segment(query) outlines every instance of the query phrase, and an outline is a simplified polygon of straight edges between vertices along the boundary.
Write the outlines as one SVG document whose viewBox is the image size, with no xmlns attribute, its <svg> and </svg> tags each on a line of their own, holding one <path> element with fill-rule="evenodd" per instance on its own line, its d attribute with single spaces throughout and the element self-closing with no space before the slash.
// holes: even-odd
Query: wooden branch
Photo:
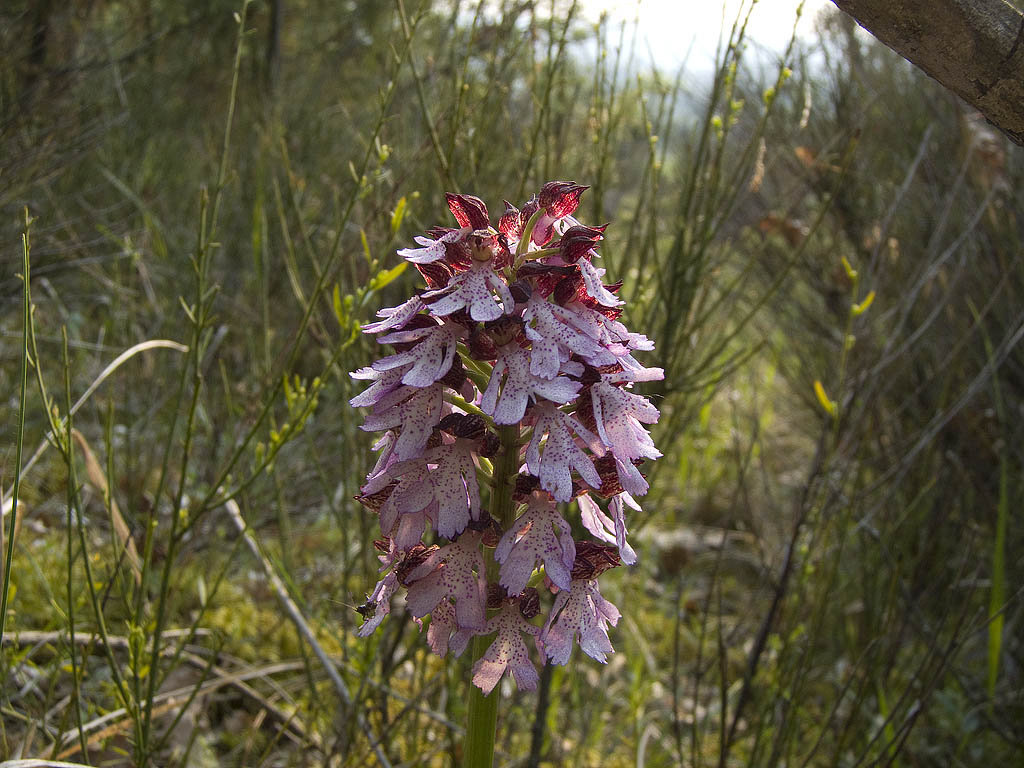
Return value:
<svg viewBox="0 0 1024 768">
<path fill-rule="evenodd" d="M 1024 145 L 1024 15 L 1006 0 L 831 0 L 835 5 L 850 16 L 882 42 L 972 105 L 1017 144 Z"/>
</svg>

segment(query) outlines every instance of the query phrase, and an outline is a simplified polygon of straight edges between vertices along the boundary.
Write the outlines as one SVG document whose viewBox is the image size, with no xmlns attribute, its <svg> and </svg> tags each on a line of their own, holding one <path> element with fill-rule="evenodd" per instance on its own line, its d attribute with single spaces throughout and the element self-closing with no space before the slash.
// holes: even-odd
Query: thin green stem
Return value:
<svg viewBox="0 0 1024 768">
<path fill-rule="evenodd" d="M 452 175 L 449 161 L 445 155 L 435 124 L 430 112 L 423 84 L 423 79 L 416 65 L 415 57 L 411 49 L 413 34 L 410 28 L 403 0 L 396 0 L 396 6 L 405 43 L 410 48 L 408 56 L 410 68 L 414 81 L 423 119 L 438 163 L 443 182 L 450 188 L 455 189 L 457 185 Z"/>
<path fill-rule="evenodd" d="M 356 188 L 351 194 L 340 216 L 333 241 L 321 275 L 312 289 L 302 318 L 292 336 L 292 347 L 281 369 L 286 372 L 291 369 L 302 348 L 301 342 L 311 322 L 318 302 L 324 292 L 327 280 L 341 252 L 340 246 L 342 238 L 364 185 L 365 176 L 371 159 L 374 155 L 375 142 L 383 129 L 398 84 L 398 75 L 411 48 L 413 34 L 405 43 L 404 48 L 394 56 L 395 69 L 381 100 L 381 108 L 378 120 L 367 142 L 367 147 L 357 174 Z M 205 496 L 195 508 L 198 516 L 223 504 L 224 498 L 215 500 L 237 463 L 249 448 L 252 441 L 262 427 L 281 392 L 283 379 L 279 375 L 276 386 L 263 398 L 263 407 L 245 434 L 238 442 L 233 453 L 220 469 L 216 479 Z M 414 34 L 424 14 L 422 10 L 412 21 L 411 30 Z"/>
<path fill-rule="evenodd" d="M 523 264 L 529 252 L 529 245 L 535 225 L 545 210 L 538 208 L 527 222 L 524 227 L 517 246 L 515 264 L 514 262 L 513 272 L 517 271 Z"/>
<path fill-rule="evenodd" d="M 73 546 L 75 523 L 77 480 L 74 468 L 72 441 L 73 426 L 71 413 L 70 380 L 66 358 L 67 351 L 66 343 L 64 347 L 65 357 L 65 391 L 68 414 L 66 421 L 66 434 L 58 437 L 55 417 L 51 415 L 51 423 L 54 423 L 54 434 L 65 458 L 66 481 L 66 589 L 69 648 L 71 656 L 72 692 L 71 705 L 73 709 L 80 745 L 83 755 L 88 755 L 87 742 L 84 727 L 80 684 L 83 674 L 82 668 L 79 663 L 75 640 L 75 604 L 74 585 L 78 582 L 74 577 L 74 550 Z M 83 550 L 82 555 L 84 560 L 86 554 Z M 79 517 L 82 511 L 76 510 Z M 37 366 L 38 373 L 38 356 L 36 356 Z"/>
<path fill-rule="evenodd" d="M 2 593 L 0 600 L 0 647 L 1 649 L 5 629 L 17 518 L 23 453 L 26 401 L 27 377 L 29 354 L 29 328 L 31 321 L 30 266 L 30 251 L 29 230 L 31 221 L 26 207 L 22 239 L 23 251 L 23 328 L 21 370 L 19 386 L 19 405 L 16 441 L 15 473 L 11 499 L 11 517 L 4 562 Z M 2 511 L 0 511 L 0 532 L 2 532 Z"/>
</svg>

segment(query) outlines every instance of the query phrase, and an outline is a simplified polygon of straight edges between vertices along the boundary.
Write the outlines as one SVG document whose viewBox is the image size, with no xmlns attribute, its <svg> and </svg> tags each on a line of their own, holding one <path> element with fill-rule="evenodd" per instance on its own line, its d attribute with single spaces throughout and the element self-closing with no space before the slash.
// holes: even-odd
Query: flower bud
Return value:
<svg viewBox="0 0 1024 768">
<path fill-rule="evenodd" d="M 518 240 L 521 237 L 524 220 L 521 211 L 506 200 L 504 203 L 506 207 L 504 212 L 500 218 L 498 224 L 498 230 L 507 237 L 514 240 Z"/>
<path fill-rule="evenodd" d="M 526 500 L 539 486 L 539 478 L 534 475 L 520 473 L 516 478 L 515 487 L 513 493 L 513 499 L 520 503 Z"/>
<path fill-rule="evenodd" d="M 607 226 L 595 227 L 589 227 L 578 225 L 571 227 L 564 232 L 559 243 L 559 257 L 567 264 L 574 263 L 587 254 L 591 250 L 597 247 L 597 243 L 603 238 L 603 233 Z"/>
<path fill-rule="evenodd" d="M 398 581 L 408 587 L 408 579 L 411 573 L 439 549 L 437 545 L 426 546 L 419 544 L 409 550 L 405 557 L 399 565 L 397 569 Z"/>
<path fill-rule="evenodd" d="M 522 319 L 508 315 L 504 315 L 498 319 L 485 324 L 485 328 L 496 346 L 500 347 L 513 341 L 519 334 L 522 327 Z"/>
<path fill-rule="evenodd" d="M 487 595 L 486 600 L 488 609 L 496 609 L 500 608 L 507 595 L 505 588 L 496 583 L 488 583 L 487 588 Z"/>
<path fill-rule="evenodd" d="M 438 429 L 459 438 L 476 439 L 482 439 L 486 432 L 486 423 L 483 417 L 473 414 L 464 414 L 452 413 L 444 417 L 438 425 Z"/>
<path fill-rule="evenodd" d="M 572 579 L 592 580 L 605 571 L 620 565 L 621 561 L 615 546 L 586 540 L 576 542 L 576 554 L 571 573 Z"/>
<path fill-rule="evenodd" d="M 416 264 L 414 265 L 424 279 L 429 289 L 437 289 L 442 288 L 447 285 L 453 273 L 451 269 L 441 262 L 434 262 L 432 263 Z"/>
<path fill-rule="evenodd" d="M 497 356 L 497 347 L 492 337 L 477 324 L 471 330 L 467 345 L 470 353 L 474 359 L 484 361 L 495 360 Z"/>
<path fill-rule="evenodd" d="M 498 455 L 500 448 L 500 439 L 494 432 L 488 431 L 484 436 L 479 452 L 479 456 L 490 459 Z"/>
<path fill-rule="evenodd" d="M 393 482 L 376 493 L 365 495 L 357 495 L 352 498 L 374 513 L 378 513 L 393 491 L 397 483 Z"/>
<path fill-rule="evenodd" d="M 574 182 L 554 181 L 545 184 L 541 189 L 539 197 L 539 205 L 550 215 L 557 219 L 574 213 L 578 205 L 580 197 L 589 187 L 578 185 Z"/>
</svg>

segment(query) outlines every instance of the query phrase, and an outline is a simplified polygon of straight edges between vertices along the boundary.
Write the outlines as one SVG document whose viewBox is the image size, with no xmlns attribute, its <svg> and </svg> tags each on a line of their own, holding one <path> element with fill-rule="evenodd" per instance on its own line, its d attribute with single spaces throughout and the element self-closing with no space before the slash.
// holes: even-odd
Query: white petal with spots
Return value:
<svg viewBox="0 0 1024 768">
<path fill-rule="evenodd" d="M 380 339 L 381 343 L 393 344 L 398 343 L 419 342 L 412 348 L 381 359 L 373 364 L 374 370 L 385 371 L 400 367 L 408 367 L 402 378 L 402 383 L 417 387 L 426 387 L 442 378 L 451 368 L 456 351 L 456 345 L 462 330 L 452 322 L 446 324 L 388 334 Z"/>
<path fill-rule="evenodd" d="M 457 440 L 453 443 L 445 444 L 429 450 L 423 456 L 424 460 L 437 466 L 431 473 L 433 495 L 438 504 L 436 524 L 438 533 L 449 540 L 463 532 L 471 520 L 480 519 L 480 498 L 474 458 L 473 443 L 468 440 Z"/>
<path fill-rule="evenodd" d="M 600 440 L 576 420 L 549 403 L 539 403 L 533 411 L 538 415 L 533 434 L 525 454 L 527 466 L 531 473 L 539 477 L 542 488 L 552 494 L 556 501 L 569 501 L 572 496 L 572 485 L 571 470 L 575 469 L 591 487 L 600 488 L 601 479 L 590 458 L 571 435 L 573 431 L 587 443 L 596 456 L 603 456 L 604 450 Z M 544 450 L 540 452 L 540 444 L 545 435 Z"/>
<path fill-rule="evenodd" d="M 413 263 L 430 263 L 444 259 L 446 255 L 445 244 L 455 242 L 463 238 L 468 233 L 468 229 L 454 230 L 435 240 L 424 236 L 418 236 L 414 238 L 415 242 L 424 247 L 397 250 L 398 255 Z"/>
<path fill-rule="evenodd" d="M 552 503 L 531 499 L 526 509 L 499 541 L 495 551 L 495 558 L 501 565 L 498 578 L 511 596 L 523 592 L 538 560 L 544 564 L 546 574 L 559 589 L 567 590 L 570 585 L 570 573 L 576 554 L 570 526 L 561 516 Z"/>
<path fill-rule="evenodd" d="M 522 420 L 527 405 L 531 396 L 547 399 L 558 404 L 564 404 L 574 399 L 581 387 L 580 383 L 561 375 L 549 380 L 530 373 L 530 353 L 513 342 L 500 348 L 489 382 L 481 401 L 481 409 L 493 417 L 497 424 L 513 424 Z"/>
<path fill-rule="evenodd" d="M 507 603 L 496 616 L 489 620 L 483 634 L 497 633 L 497 637 L 485 653 L 473 667 L 473 683 L 487 695 L 493 690 L 507 669 L 511 672 L 520 690 L 535 690 L 539 677 L 530 657 L 529 651 L 523 639 L 523 634 L 537 636 L 541 629 L 528 623 L 522 616 L 517 605 L 513 603 Z"/>
<path fill-rule="evenodd" d="M 494 273 L 491 262 L 474 262 L 469 270 L 453 275 L 446 287 L 424 293 L 422 298 L 429 299 L 440 296 L 438 300 L 428 305 L 428 309 L 431 314 L 439 317 L 449 315 L 463 308 L 467 309 L 473 320 L 480 321 L 494 320 L 513 311 L 515 302 L 504 280 Z M 498 293 L 498 299 L 492 293 L 492 289 Z"/>
<path fill-rule="evenodd" d="M 423 618 L 444 600 L 454 601 L 456 622 L 461 629 L 482 629 L 485 623 L 486 589 L 485 566 L 480 548 L 481 534 L 468 530 L 455 541 L 441 548 L 410 573 L 407 601 L 408 610 L 415 618 Z"/>
</svg>

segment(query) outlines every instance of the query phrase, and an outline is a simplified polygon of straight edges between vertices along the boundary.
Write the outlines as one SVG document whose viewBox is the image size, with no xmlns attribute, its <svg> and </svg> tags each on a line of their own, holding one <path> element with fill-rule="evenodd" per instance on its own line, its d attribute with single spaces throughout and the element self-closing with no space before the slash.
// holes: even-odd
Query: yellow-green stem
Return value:
<svg viewBox="0 0 1024 768">
<path fill-rule="evenodd" d="M 492 768 L 497 715 L 498 694 L 496 690 L 485 696 L 480 689 L 471 684 L 468 718 L 463 758 L 464 768 Z M 490 514 L 499 521 L 503 530 L 507 530 L 513 522 L 515 510 L 513 496 L 521 446 L 520 429 L 518 425 L 500 427 L 501 450 L 495 462 L 490 498 Z M 475 638 L 472 647 L 472 660 L 474 664 L 484 655 L 491 643 L 490 636 L 482 635 Z M 497 566 L 491 551 L 487 550 L 485 554 L 488 582 L 497 581 Z"/>
</svg>

